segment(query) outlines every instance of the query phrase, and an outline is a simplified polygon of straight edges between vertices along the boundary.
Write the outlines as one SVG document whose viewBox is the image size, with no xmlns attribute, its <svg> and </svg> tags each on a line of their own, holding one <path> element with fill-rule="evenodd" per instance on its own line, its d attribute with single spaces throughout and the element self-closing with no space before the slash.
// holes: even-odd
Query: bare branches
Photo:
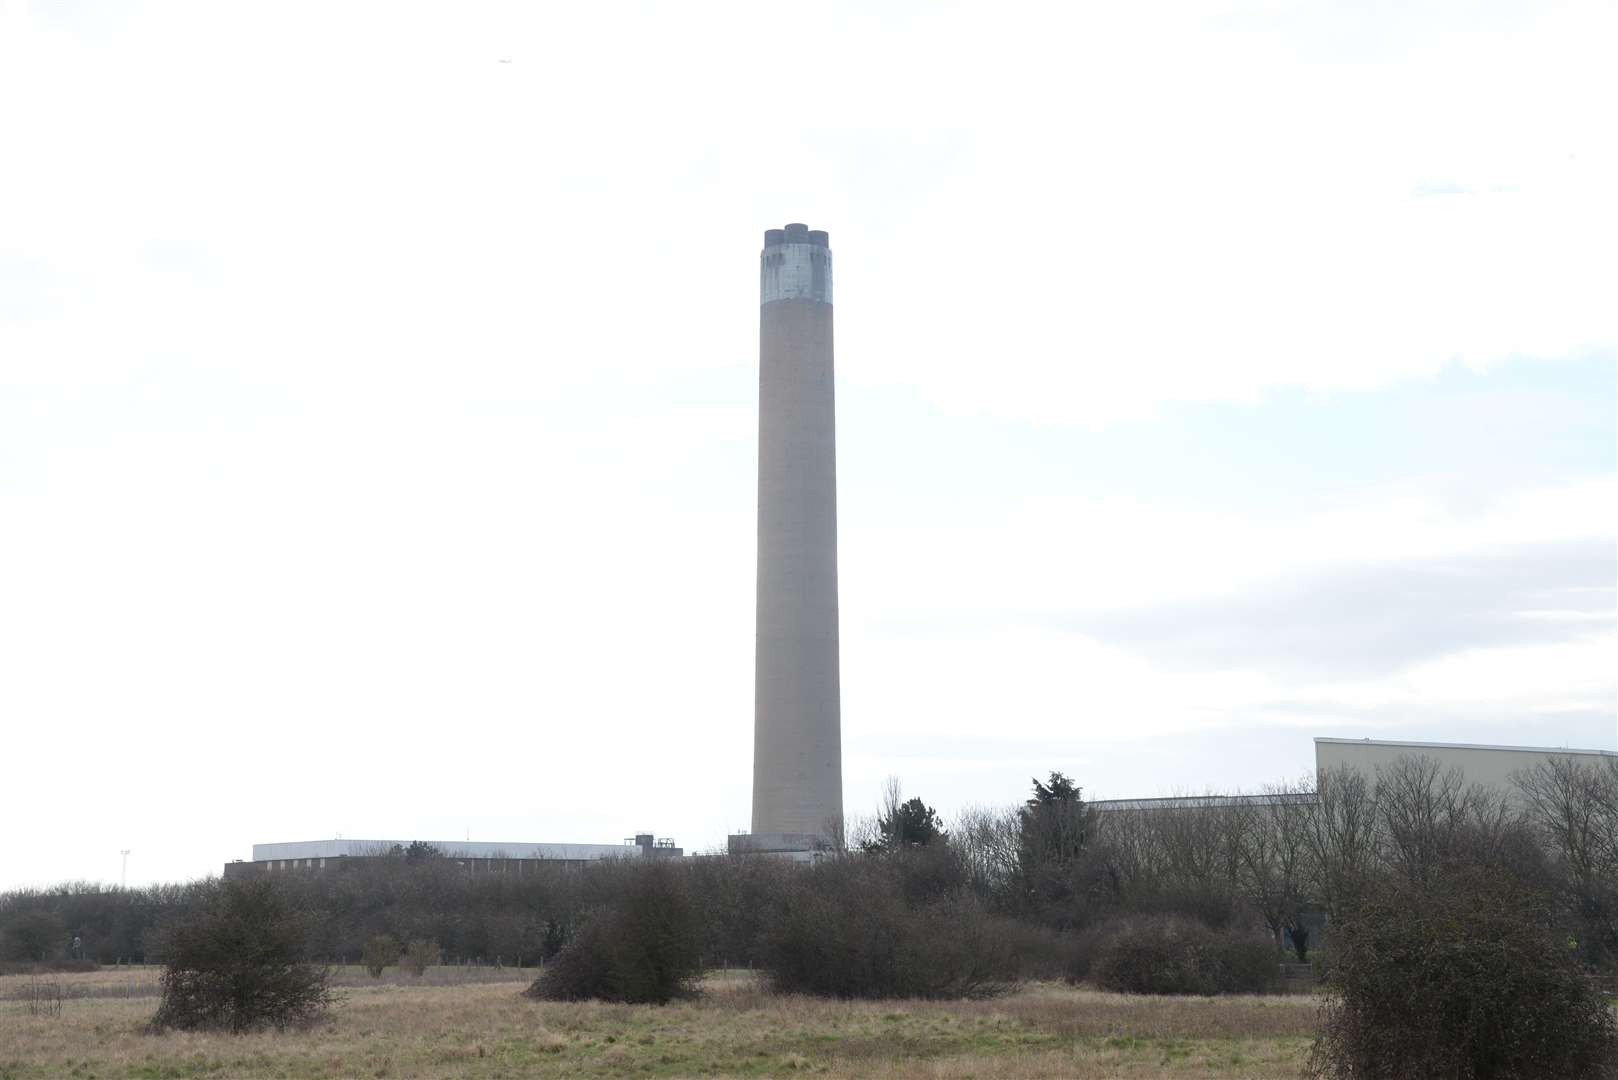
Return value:
<svg viewBox="0 0 1618 1080">
<path fill-rule="evenodd" d="M 1304 842 L 1314 868 L 1313 881 L 1318 902 L 1335 919 L 1358 896 L 1376 861 L 1377 820 L 1375 788 L 1363 773 L 1345 766 L 1335 770 L 1323 770 L 1317 775 L 1315 812 L 1309 816 L 1304 833 Z"/>
<path fill-rule="evenodd" d="M 1530 820 L 1543 845 L 1552 852 L 1561 870 L 1564 898 L 1584 922 L 1586 955 L 1594 961 L 1618 956 L 1618 757 L 1586 762 L 1570 757 L 1553 757 L 1513 776 L 1513 781 L 1527 807 Z"/>
</svg>

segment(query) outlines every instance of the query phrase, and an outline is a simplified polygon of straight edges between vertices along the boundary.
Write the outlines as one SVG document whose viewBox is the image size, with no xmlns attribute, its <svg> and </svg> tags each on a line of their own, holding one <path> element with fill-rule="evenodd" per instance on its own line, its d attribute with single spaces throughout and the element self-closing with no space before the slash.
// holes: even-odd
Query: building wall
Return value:
<svg viewBox="0 0 1618 1080">
<path fill-rule="evenodd" d="M 480 858 L 592 860 L 602 858 L 639 857 L 647 849 L 635 844 L 582 844 L 514 842 L 427 841 L 446 855 Z M 394 847 L 408 847 L 410 841 L 353 839 L 329 839 L 312 841 L 257 844 L 252 845 L 252 860 L 257 861 L 366 856 L 387 854 Z"/>
<path fill-rule="evenodd" d="M 394 857 L 369 855 L 345 856 L 273 859 L 258 861 L 235 861 L 224 865 L 222 877 L 236 879 L 297 873 L 321 873 L 341 871 Z M 470 874 L 501 874 L 518 876 L 537 873 L 545 869 L 554 870 L 559 867 L 578 868 L 600 863 L 599 859 L 507 858 L 451 858 L 444 860 Z"/>
<path fill-rule="evenodd" d="M 1424 756 L 1434 759 L 1444 768 L 1458 767 L 1469 782 L 1489 785 L 1512 793 L 1511 776 L 1514 772 L 1531 768 L 1550 757 L 1570 757 L 1594 761 L 1618 755 L 1611 751 L 1504 746 L 1315 738 L 1316 770 L 1332 770 L 1346 765 L 1372 775 L 1378 766 L 1387 767 L 1404 756 Z"/>
</svg>

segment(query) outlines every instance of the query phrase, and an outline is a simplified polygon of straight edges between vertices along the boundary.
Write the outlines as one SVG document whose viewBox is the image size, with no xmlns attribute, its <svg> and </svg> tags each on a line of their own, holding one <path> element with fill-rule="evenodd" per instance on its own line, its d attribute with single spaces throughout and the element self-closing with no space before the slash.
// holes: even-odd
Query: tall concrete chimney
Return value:
<svg viewBox="0 0 1618 1080">
<path fill-rule="evenodd" d="M 761 337 L 754 761 L 752 834 L 744 846 L 756 850 L 803 851 L 822 846 L 842 814 L 833 343 L 832 272 L 828 233 L 791 224 L 767 231 L 761 258 Z"/>
</svg>

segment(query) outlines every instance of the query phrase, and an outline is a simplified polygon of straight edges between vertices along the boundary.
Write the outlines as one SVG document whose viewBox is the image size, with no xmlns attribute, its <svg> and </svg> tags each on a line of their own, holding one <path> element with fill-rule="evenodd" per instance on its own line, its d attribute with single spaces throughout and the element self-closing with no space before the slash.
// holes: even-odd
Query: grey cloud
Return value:
<svg viewBox="0 0 1618 1080">
<path fill-rule="evenodd" d="M 1566 642 L 1612 628 L 1618 563 L 1610 540 L 1534 546 L 1452 559 L 1343 568 L 1254 587 L 1236 596 L 1131 610 L 1067 615 L 1058 620 L 1061 627 L 1147 656 L 1171 669 L 1249 668 L 1293 679 L 1382 676 L 1414 664 L 1469 648 Z"/>
</svg>

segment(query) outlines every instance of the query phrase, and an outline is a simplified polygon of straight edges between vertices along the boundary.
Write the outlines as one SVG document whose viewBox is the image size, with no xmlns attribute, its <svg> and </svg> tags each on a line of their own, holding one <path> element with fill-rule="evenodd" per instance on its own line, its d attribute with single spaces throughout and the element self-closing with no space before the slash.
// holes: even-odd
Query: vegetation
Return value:
<svg viewBox="0 0 1618 1080">
<path fill-rule="evenodd" d="M 361 957 L 361 963 L 373 978 L 380 978 L 386 968 L 398 963 L 402 951 L 397 941 L 389 935 L 383 934 L 372 937 L 366 944 Z"/>
<path fill-rule="evenodd" d="M 441 961 L 545 967 L 530 993 L 542 1001 L 676 1002 L 687 996 L 704 970 L 735 965 L 757 967 L 769 988 L 826 998 L 936 1000 L 1005 995 L 1029 979 L 1068 978 L 1138 994 L 1254 994 L 1276 985 L 1283 940 L 1298 960 L 1321 960 L 1333 1004 L 1316 1058 L 1317 1072 L 1353 1070 L 1397 1056 L 1459 1070 L 1531 1070 L 1553 1060 L 1543 1038 L 1555 1028 L 1528 1016 L 1494 1059 L 1431 1039 L 1432 1015 L 1403 1001 L 1426 985 L 1410 974 L 1446 955 L 1477 984 L 1560 1003 L 1564 1015 L 1607 1017 L 1585 980 L 1618 976 L 1618 763 L 1555 759 L 1516 779 L 1521 799 L 1473 786 L 1429 760 L 1413 756 L 1367 776 L 1334 772 L 1237 800 L 1191 797 L 1145 807 L 1087 804 L 1077 783 L 1057 771 L 1033 782 L 1029 799 L 1009 809 L 971 809 L 945 827 L 931 806 L 891 785 L 880 811 L 810 868 L 764 858 L 623 859 L 583 868 L 495 862 L 472 868 L 421 843 L 326 871 L 138 890 L 74 885 L 0 895 L 0 949 L 31 970 L 61 962 L 70 941 L 95 958 L 143 957 L 168 963 L 158 1024 L 236 1029 L 297 1023 L 319 1013 L 328 998 L 320 964 L 362 960 L 373 981 L 427 980 Z M 1472 880 L 1511 891 L 1493 910 L 1513 931 L 1469 921 L 1486 913 L 1459 900 Z M 1375 1029 L 1389 1040 L 1428 1039 L 1431 1059 L 1366 1044 L 1359 1033 Z M 1402 905 L 1425 905 L 1437 914 L 1390 927 Z M 1383 980 L 1372 961 L 1393 956 L 1404 979 Z M 1507 950 L 1514 959 L 1511 982 L 1488 966 Z M 1468 1003 L 1468 1017 L 1489 1017 L 1493 998 Z M 1577 1039 L 1556 1037 L 1568 1054 L 1582 1053 Z"/>
<path fill-rule="evenodd" d="M 420 977 L 428 967 L 438 965 L 442 959 L 440 946 L 433 941 L 419 939 L 409 943 L 398 960 L 401 969 L 414 976 Z"/>
<path fill-rule="evenodd" d="M 1150 916 L 1125 922 L 1104 937 L 1089 970 L 1091 978 L 1102 988 L 1126 993 L 1203 995 L 1274 992 L 1280 979 L 1273 941 L 1229 930 L 1215 930 L 1187 918 L 1172 916 Z"/>
<path fill-rule="evenodd" d="M 1572 952 L 1551 939 L 1541 896 L 1511 876 L 1477 867 L 1438 864 L 1415 878 L 1390 878 L 1373 888 L 1335 931 L 1324 1026 L 1310 1062 L 1316 1076 L 1574 1077 L 1618 1076 L 1618 1032 L 1613 1011 Z"/>
<path fill-rule="evenodd" d="M 197 910 L 165 931 L 162 997 L 152 1028 L 219 1029 L 238 1033 L 266 1026 L 283 1028 L 317 1019 L 330 1002 L 326 971 L 305 961 L 306 920 L 295 913 L 269 881 L 223 882 L 212 887 Z"/>
<path fill-rule="evenodd" d="M 1590 765 L 1571 758 L 1553 758 L 1518 776 L 1515 782 L 1530 808 L 1530 820 L 1543 850 L 1549 851 L 1553 866 L 1548 883 L 1562 910 L 1572 913 L 1578 949 L 1587 963 L 1609 970 L 1618 969 L 1618 758 L 1606 758 Z"/>
<path fill-rule="evenodd" d="M 619 887 L 607 903 L 591 912 L 572 941 L 565 946 L 529 989 L 529 996 L 545 1000 L 597 999 L 618 1002 L 663 1004 L 689 994 L 702 969 L 702 924 L 684 868 L 661 861 L 642 866 L 611 869 Z"/>
<path fill-rule="evenodd" d="M 61 1017 L 51 1020 L 30 1018 L 15 995 L 20 979 L 0 979 L 0 1074 L 11 1080 L 44 1080 L 67 1076 L 225 1077 L 465 1077 L 770 1076 L 804 1074 L 831 1078 L 1020 1077 L 1298 1077 L 1308 1054 L 1318 1003 L 1309 997 L 1145 998 L 1053 985 L 1032 986 L 989 1001 L 840 1001 L 771 994 L 744 972 L 719 973 L 703 981 L 700 995 L 661 1006 L 527 1001 L 501 969 L 485 967 L 490 982 L 453 982 L 461 969 L 431 969 L 421 981 L 390 972 L 380 984 L 352 967 L 329 1019 L 314 1029 L 232 1035 L 224 1032 L 144 1034 L 154 997 L 121 997 L 125 976 L 111 971 L 63 977 L 73 987 Z"/>
<path fill-rule="evenodd" d="M 915 903 L 906 903 L 905 870 L 936 863 L 919 854 L 888 860 L 842 860 L 795 875 L 778 897 L 762 942 L 761 965 L 777 991 L 841 998 L 923 998 L 987 996 L 1006 990 L 1017 976 L 1010 934 L 969 895 L 930 895 L 930 890 L 918 890 Z"/>
<path fill-rule="evenodd" d="M 39 962 L 55 959 L 64 952 L 68 936 L 64 922 L 58 914 L 49 910 L 35 909 L 20 912 L 5 922 L 0 934 L 0 959 L 12 961 L 28 961 Z"/>
</svg>

